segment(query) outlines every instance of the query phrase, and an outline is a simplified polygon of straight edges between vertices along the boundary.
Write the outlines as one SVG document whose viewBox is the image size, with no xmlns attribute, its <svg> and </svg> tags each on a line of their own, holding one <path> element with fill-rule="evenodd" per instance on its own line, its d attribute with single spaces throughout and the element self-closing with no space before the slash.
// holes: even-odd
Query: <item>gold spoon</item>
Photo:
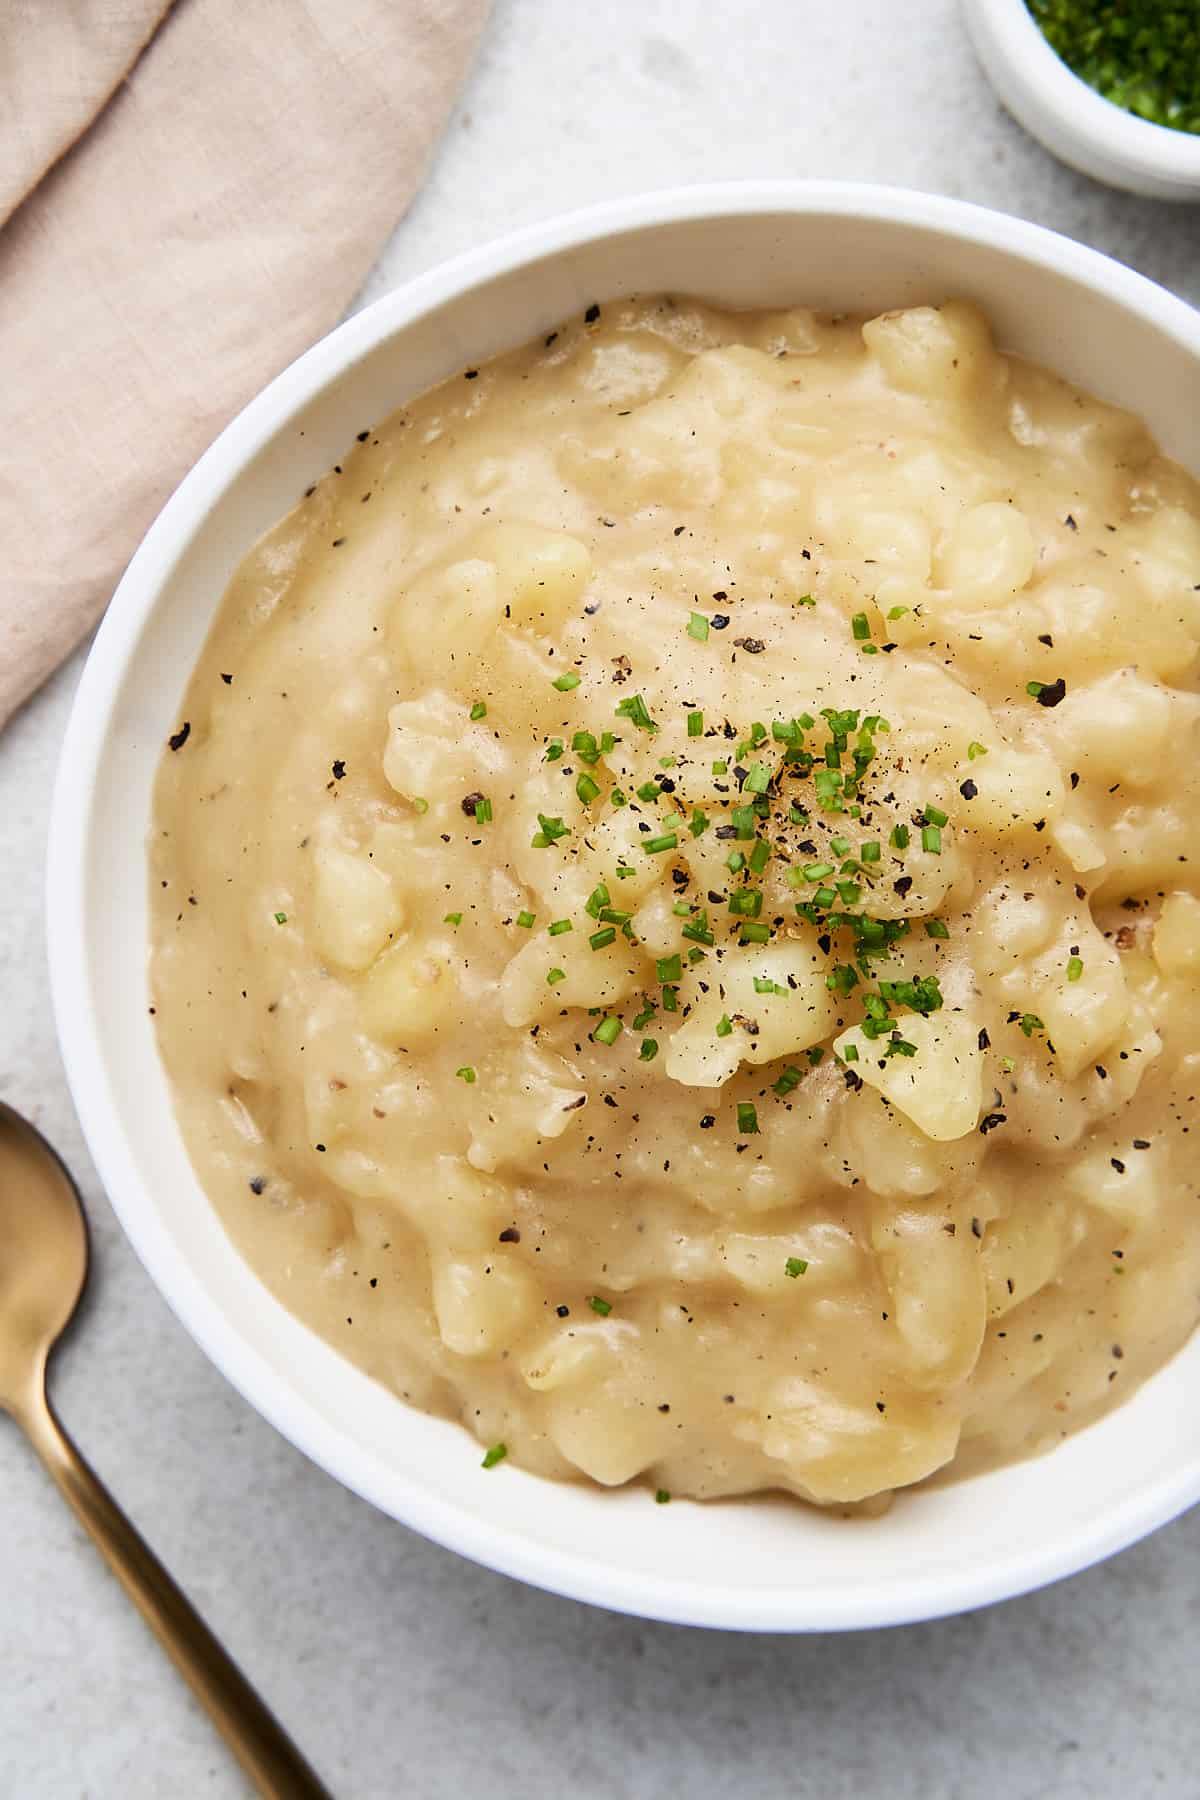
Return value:
<svg viewBox="0 0 1200 1800">
<path fill-rule="evenodd" d="M 74 1314 L 87 1277 L 88 1239 L 81 1201 L 71 1176 L 40 1132 L 0 1100 L 0 1406 L 23 1429 L 63 1495 L 261 1793 L 275 1800 L 330 1800 L 330 1796 L 290 1739 L 72 1444 L 53 1415 L 44 1389 L 47 1357 Z"/>
</svg>

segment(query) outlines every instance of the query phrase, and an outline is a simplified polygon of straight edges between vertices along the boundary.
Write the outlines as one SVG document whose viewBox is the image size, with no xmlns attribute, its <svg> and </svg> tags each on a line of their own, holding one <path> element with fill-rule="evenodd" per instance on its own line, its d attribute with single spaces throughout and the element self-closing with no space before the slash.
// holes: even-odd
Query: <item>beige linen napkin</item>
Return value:
<svg viewBox="0 0 1200 1800">
<path fill-rule="evenodd" d="M 419 184 L 486 17 L 488 0 L 176 0 L 0 0 L 0 221 L 0 350 L 0 727 L 96 621 L 139 538 L 188 466 L 254 391 L 341 317 Z"/>
</svg>

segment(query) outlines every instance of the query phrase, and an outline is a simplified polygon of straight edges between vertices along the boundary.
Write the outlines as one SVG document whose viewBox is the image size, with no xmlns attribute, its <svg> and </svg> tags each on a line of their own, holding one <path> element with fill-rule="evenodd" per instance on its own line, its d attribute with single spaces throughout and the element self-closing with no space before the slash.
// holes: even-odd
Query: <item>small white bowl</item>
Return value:
<svg viewBox="0 0 1200 1800">
<path fill-rule="evenodd" d="M 927 1618 L 1013 1595 L 1079 1569 L 1141 1536 L 1200 1498 L 1200 1335 L 1121 1409 L 1040 1459 L 899 1499 L 886 1518 L 852 1523 L 776 1499 L 656 1507 L 647 1492 L 553 1484 L 511 1466 L 483 1473 L 478 1444 L 459 1427 L 412 1410 L 345 1361 L 272 1298 L 228 1240 L 187 1159 L 149 1017 L 147 851 L 153 775 L 191 669 L 237 560 L 351 444 L 356 432 L 454 371 L 535 336 L 596 300 L 666 290 L 742 307 L 794 304 L 871 312 L 958 294 L 987 307 L 1002 345 L 1047 363 L 1078 384 L 1144 414 L 1166 450 L 1200 472 L 1200 318 L 1179 300 L 1091 250 L 1015 219 L 911 192 L 840 184 L 758 183 L 633 198 L 535 227 L 427 274 L 351 319 L 277 378 L 223 433 L 170 500 L 131 563 L 94 643 L 66 735 L 52 818 L 47 903 L 53 998 L 70 1085 L 97 1167 L 131 1241 L 180 1320 L 254 1407 L 328 1472 L 412 1528 L 491 1567 L 564 1594 L 662 1620 L 744 1629 L 795 1630 L 878 1626 Z"/>
<path fill-rule="evenodd" d="M 1032 135 L 1062 161 L 1104 183 L 1143 195 L 1174 200 L 1200 200 L 1200 136 L 1147 122 L 1105 99 L 1074 74 L 1049 45 L 1023 0 L 963 0 L 968 28 L 980 60 L 1003 104 Z"/>
</svg>

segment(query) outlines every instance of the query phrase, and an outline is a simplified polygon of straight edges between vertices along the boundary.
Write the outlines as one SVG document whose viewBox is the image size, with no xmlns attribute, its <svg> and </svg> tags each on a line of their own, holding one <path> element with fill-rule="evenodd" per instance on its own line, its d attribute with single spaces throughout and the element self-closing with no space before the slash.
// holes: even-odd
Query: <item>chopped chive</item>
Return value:
<svg viewBox="0 0 1200 1800">
<path fill-rule="evenodd" d="M 671 1498 L 670 1491 L 660 1488 L 655 1491 L 655 1503 L 659 1505 L 664 1505 L 669 1503 Z"/>
<path fill-rule="evenodd" d="M 656 960 L 656 978 L 659 983 L 676 982 L 682 979 L 682 966 L 681 957 L 677 954 Z"/>
<path fill-rule="evenodd" d="M 443 920 L 444 923 L 449 923 L 456 927 L 461 924 L 463 915 L 459 910 L 445 914 Z"/>
<path fill-rule="evenodd" d="M 1082 977 L 1084 966 L 1082 959 L 1077 955 L 1072 955 L 1069 959 L 1067 965 L 1067 978 L 1069 982 L 1076 982 Z"/>
<path fill-rule="evenodd" d="M 639 1052 L 639 1060 L 646 1062 L 653 1061 L 658 1054 L 659 1046 L 657 1040 L 650 1038 L 644 1038 L 641 1044 Z"/>
<path fill-rule="evenodd" d="M 577 671 L 568 671 L 553 680 L 552 687 L 561 692 L 568 692 L 580 685 L 581 677 Z"/>
<path fill-rule="evenodd" d="M 474 1084 L 477 1079 L 476 1071 L 472 1066 L 463 1066 L 455 1071 L 456 1077 L 461 1079 L 468 1085 Z"/>
<path fill-rule="evenodd" d="M 941 834 L 940 827 L 936 825 L 927 825 L 922 827 L 921 834 L 922 847 L 927 853 L 936 854 L 941 854 Z"/>
<path fill-rule="evenodd" d="M 925 921 L 924 928 L 927 936 L 931 939 L 945 940 L 950 937 L 949 929 L 944 922 L 938 919 L 930 919 Z"/>
<path fill-rule="evenodd" d="M 642 1030 L 655 1016 L 656 1008 L 653 1002 L 647 1000 L 644 1005 L 642 1011 L 636 1015 L 632 1022 L 634 1030 Z"/>
<path fill-rule="evenodd" d="M 847 839 L 833 836 L 830 840 L 830 849 L 833 854 L 840 857 L 848 856 L 851 846 Z"/>
<path fill-rule="evenodd" d="M 753 1103 L 737 1103 L 737 1128 L 739 1135 L 749 1135 L 759 1133 L 759 1128 L 756 1109 Z"/>
<path fill-rule="evenodd" d="M 711 771 L 713 775 L 718 777 L 727 775 L 728 769 L 728 759 L 717 759 L 711 765 Z"/>
<path fill-rule="evenodd" d="M 632 917 L 632 912 L 615 909 L 609 906 L 605 906 L 599 911 L 598 918 L 600 922 L 621 926 L 626 925 Z"/>
<path fill-rule="evenodd" d="M 866 613 L 860 612 L 854 615 L 851 620 L 853 637 L 857 641 L 865 641 L 869 639 L 871 634 L 869 622 Z"/>
<path fill-rule="evenodd" d="M 747 774 L 743 785 L 744 791 L 756 794 L 762 794 L 767 792 L 771 778 L 769 770 L 762 763 L 754 763 Z"/>
<path fill-rule="evenodd" d="M 672 907 L 673 914 L 678 917 L 690 917 L 694 908 L 686 901 L 676 901 Z"/>
<path fill-rule="evenodd" d="M 696 611 L 691 611 L 687 628 L 687 635 L 696 641 L 703 642 L 707 641 L 709 634 L 709 621 L 708 617 Z"/>
<path fill-rule="evenodd" d="M 771 857 L 771 847 L 764 839 L 758 839 L 749 857 L 749 867 L 755 874 L 761 874 Z"/>
<path fill-rule="evenodd" d="M 506 1444 L 502 1441 L 490 1446 L 481 1462 L 482 1469 L 491 1469 L 505 1459 L 508 1453 Z"/>
<path fill-rule="evenodd" d="M 677 835 L 674 831 L 647 838 L 642 843 L 642 847 L 645 853 L 652 854 L 675 850 L 678 843 Z"/>
<path fill-rule="evenodd" d="M 491 801 L 487 796 L 482 796 L 475 801 L 474 810 L 474 817 L 477 824 L 483 824 L 491 822 L 493 818 L 493 810 Z"/>
<path fill-rule="evenodd" d="M 732 1034 L 733 1028 L 732 1022 L 726 1014 L 717 1023 L 715 1030 L 715 1035 L 720 1038 L 727 1037 Z"/>
<path fill-rule="evenodd" d="M 616 715 L 629 718 L 640 729 L 653 732 L 658 729 L 649 712 L 644 699 L 641 695 L 634 695 L 622 700 L 615 709 Z"/>
<path fill-rule="evenodd" d="M 1026 683 L 1025 690 L 1030 697 L 1038 698 L 1045 684 L 1039 681 L 1033 680 Z"/>
<path fill-rule="evenodd" d="M 760 890 L 747 888 L 735 892 L 730 898 L 728 904 L 730 913 L 736 916 L 756 919 L 761 913 L 763 896 Z"/>
<path fill-rule="evenodd" d="M 412 799 L 411 804 L 415 812 L 419 815 L 425 815 L 429 810 L 429 804 L 428 800 L 422 797 L 416 797 Z"/>
<path fill-rule="evenodd" d="M 714 944 L 715 938 L 705 921 L 696 920 L 683 927 L 682 935 L 693 942 L 710 947 Z M 689 956 L 690 960 L 695 960 L 697 955 L 696 951 L 690 951 Z"/>
<path fill-rule="evenodd" d="M 789 807 L 787 815 L 789 822 L 806 827 L 809 822 L 808 814 L 794 804 Z"/>
<path fill-rule="evenodd" d="M 615 873 L 617 879 L 625 879 L 634 875 L 635 871 L 632 865 L 618 863 Z"/>
<path fill-rule="evenodd" d="M 915 1057 L 917 1053 L 917 1046 L 895 1033 L 888 1041 L 885 1051 L 885 1059 L 897 1055 L 908 1058 Z"/>
<path fill-rule="evenodd" d="M 689 832 L 694 837 L 699 837 L 708 827 L 710 821 L 707 815 L 699 808 L 695 809 L 689 822 Z"/>
<path fill-rule="evenodd" d="M 890 835 L 890 842 L 893 847 L 901 850 L 907 848 L 910 840 L 909 828 L 902 823 L 894 827 Z"/>
<path fill-rule="evenodd" d="M 478 701 L 472 705 L 469 715 L 471 721 L 476 721 L 482 719 L 487 716 L 487 707 L 485 702 Z"/>
<path fill-rule="evenodd" d="M 755 992 L 761 994 L 786 995 L 788 991 L 784 986 L 766 977 L 754 976 L 753 983 Z"/>
<path fill-rule="evenodd" d="M 759 922 L 742 922 L 740 942 L 744 945 L 752 943 L 765 943 L 769 941 L 771 935 L 770 928 L 767 924 Z"/>
<path fill-rule="evenodd" d="M 733 851 L 726 859 L 726 866 L 731 872 L 736 873 L 743 869 L 746 865 L 746 857 L 739 851 Z"/>
<path fill-rule="evenodd" d="M 536 916 L 533 912 L 523 910 L 517 914 L 516 924 L 520 927 L 526 929 L 532 928 L 535 922 Z"/>
<path fill-rule="evenodd" d="M 909 613 L 912 609 L 903 605 L 895 605 L 889 609 L 886 616 L 888 621 L 892 622 Z"/>
<path fill-rule="evenodd" d="M 859 885 L 851 881 L 838 881 L 836 885 L 838 894 L 844 906 L 855 906 L 862 899 L 862 890 Z"/>
<path fill-rule="evenodd" d="M 576 793 L 581 802 L 586 805 L 590 804 L 600 793 L 600 788 L 597 782 L 585 772 L 579 775 L 576 782 Z"/>
<path fill-rule="evenodd" d="M 648 781 L 635 790 L 637 798 L 647 803 L 657 800 L 661 794 L 661 790 L 655 782 Z"/>
<path fill-rule="evenodd" d="M 605 884 L 601 881 L 592 891 L 585 903 L 585 910 L 591 918 L 599 918 L 602 908 L 608 904 L 611 898 L 610 892 Z"/>
<path fill-rule="evenodd" d="M 580 730 L 573 734 L 571 746 L 581 761 L 590 766 L 599 760 L 600 753 L 594 734 L 588 731 Z"/>
<path fill-rule="evenodd" d="M 561 759 L 564 754 L 564 745 L 560 739 L 553 739 L 548 745 L 545 754 L 545 760 L 553 762 Z"/>
<path fill-rule="evenodd" d="M 796 598 L 795 604 L 806 607 L 815 607 L 816 601 L 814 597 L 810 594 L 805 594 Z"/>
<path fill-rule="evenodd" d="M 547 984 L 553 986 L 558 984 L 566 978 L 566 972 L 560 968 L 556 967 L 550 969 L 547 974 Z"/>
<path fill-rule="evenodd" d="M 817 905 L 827 909 L 833 906 L 837 898 L 834 888 L 823 886 L 818 888 L 814 896 L 814 900 Z"/>
<path fill-rule="evenodd" d="M 830 991 L 847 994 L 858 984 L 859 978 L 854 966 L 847 964 L 841 964 L 834 967 L 826 976 L 826 984 Z"/>
<path fill-rule="evenodd" d="M 671 754 L 667 754 L 659 758 L 659 767 L 665 770 L 677 766 L 678 758 Z"/>
<path fill-rule="evenodd" d="M 740 806 L 731 809 L 731 819 L 737 839 L 750 839 L 756 837 L 756 819 L 752 806 Z"/>
<path fill-rule="evenodd" d="M 812 883 L 818 883 L 834 873 L 834 865 L 827 863 L 816 863 L 803 866 L 802 873 L 805 881 Z"/>
<path fill-rule="evenodd" d="M 608 1046 L 613 1045 L 620 1034 L 622 1029 L 622 1020 L 618 1017 L 611 1015 L 604 1018 L 593 1034 L 596 1041 L 603 1043 Z"/>
<path fill-rule="evenodd" d="M 787 1066 L 772 1086 L 772 1091 L 780 1097 L 784 1097 L 799 1085 L 803 1077 L 801 1071 L 793 1066 Z"/>
<path fill-rule="evenodd" d="M 857 1047 L 852 1043 L 846 1045 L 842 1055 L 842 1060 L 848 1063 L 853 1062 L 857 1062 L 859 1058 Z"/>
<path fill-rule="evenodd" d="M 926 805 L 923 814 L 925 821 L 940 827 L 947 825 L 949 816 L 940 808 L 930 805 Z"/>
<path fill-rule="evenodd" d="M 600 950 L 615 941 L 616 931 L 614 927 L 609 926 L 590 935 L 589 940 L 590 947 L 594 951 Z"/>
<path fill-rule="evenodd" d="M 967 752 L 968 760 L 973 761 L 982 756 L 988 753 L 986 747 L 977 741 L 973 741 L 968 744 Z"/>
<path fill-rule="evenodd" d="M 881 844 L 875 840 L 861 844 L 859 853 L 860 859 L 864 864 L 873 864 L 881 861 Z"/>
<path fill-rule="evenodd" d="M 595 1313 L 602 1317 L 607 1317 L 612 1311 L 612 1304 L 601 1297 L 593 1295 L 588 1297 L 588 1304 Z"/>
<path fill-rule="evenodd" d="M 1025 1013 L 1020 1016 L 1019 1023 L 1022 1032 L 1028 1039 L 1035 1030 L 1044 1032 L 1046 1028 L 1039 1016 L 1031 1013 Z"/>
<path fill-rule="evenodd" d="M 785 1266 L 785 1273 L 790 1278 L 797 1278 L 803 1275 L 809 1266 L 807 1260 L 792 1256 L 786 1259 Z"/>
<path fill-rule="evenodd" d="M 687 714 L 687 735 L 691 738 L 702 737 L 704 732 L 704 714 L 700 711 L 692 711 Z"/>
<path fill-rule="evenodd" d="M 572 931 L 573 928 L 572 921 L 568 919 L 560 919 L 551 923 L 548 928 L 548 934 L 552 936 L 557 936 Z"/>
<path fill-rule="evenodd" d="M 623 791 L 615 787 L 611 790 L 609 798 L 612 805 L 618 808 L 623 807 L 628 804 L 627 797 Z"/>
<path fill-rule="evenodd" d="M 674 1013 L 678 1010 L 677 989 L 671 985 L 664 985 L 662 992 L 662 1003 L 664 1012 Z"/>
<path fill-rule="evenodd" d="M 540 829 L 531 840 L 532 847 L 545 847 L 562 837 L 569 834 L 569 828 L 565 826 L 560 816 L 551 817 L 538 813 L 537 816 Z"/>
</svg>

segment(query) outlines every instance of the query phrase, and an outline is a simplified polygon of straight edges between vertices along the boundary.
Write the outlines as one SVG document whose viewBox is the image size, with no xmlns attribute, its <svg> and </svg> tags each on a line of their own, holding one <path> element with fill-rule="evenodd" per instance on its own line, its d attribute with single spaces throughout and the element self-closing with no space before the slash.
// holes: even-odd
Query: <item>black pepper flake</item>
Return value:
<svg viewBox="0 0 1200 1800">
<path fill-rule="evenodd" d="M 498 1241 L 502 1243 L 519 1243 L 521 1240 L 520 1230 L 515 1227 L 509 1227 L 501 1231 Z"/>
<path fill-rule="evenodd" d="M 1006 1115 L 1001 1112 L 987 1113 L 980 1122 L 979 1128 L 981 1135 L 986 1135 L 1003 1124 L 1007 1123 Z"/>
<path fill-rule="evenodd" d="M 1111 1354 L 1114 1359 L 1118 1360 L 1122 1360 L 1124 1356 L 1123 1347 L 1119 1344 L 1113 1344 L 1111 1348 Z"/>
<path fill-rule="evenodd" d="M 971 1224 L 972 1235 L 978 1239 L 982 1239 L 983 1231 L 981 1222 L 978 1217 L 972 1217 Z"/>
<path fill-rule="evenodd" d="M 657 1410 L 663 1414 L 668 1414 L 670 1411 L 670 1407 L 669 1403 L 659 1403 Z"/>
<path fill-rule="evenodd" d="M 176 752 L 182 748 L 189 738 L 191 729 L 190 721 L 184 721 L 179 730 L 168 738 L 168 744 L 171 751 Z"/>
<path fill-rule="evenodd" d="M 544 341 L 544 347 L 550 347 L 556 340 L 559 334 L 556 330 L 548 334 Z"/>
<path fill-rule="evenodd" d="M 1077 789 L 1080 779 L 1078 772 L 1071 772 L 1069 778 L 1072 790 Z"/>
<path fill-rule="evenodd" d="M 677 537 L 681 536 L 686 529 L 686 525 L 679 525 L 673 528 L 673 535 Z"/>
<path fill-rule="evenodd" d="M 981 1028 L 978 1034 L 978 1047 L 981 1052 L 990 1048 L 990 1037 L 986 1028 Z"/>
<path fill-rule="evenodd" d="M 356 434 L 357 441 L 361 443 L 366 441 L 370 434 L 369 428 Z"/>
<path fill-rule="evenodd" d="M 1038 634 L 1038 641 L 1044 645 L 1053 648 L 1053 639 L 1051 633 Z"/>
<path fill-rule="evenodd" d="M 903 876 L 896 879 L 893 885 L 894 891 L 902 898 L 906 897 L 913 884 L 913 877 L 909 876 Z"/>
<path fill-rule="evenodd" d="M 704 1130 L 711 1129 L 715 1124 L 715 1115 L 707 1114 L 701 1117 L 699 1121 L 700 1128 Z"/>
<path fill-rule="evenodd" d="M 1123 1175 L 1126 1171 L 1126 1166 L 1124 1162 L 1118 1158 L 1112 1157 L 1110 1161 L 1112 1168 L 1118 1173 Z"/>
<path fill-rule="evenodd" d="M 585 312 L 584 317 L 585 323 L 590 324 L 596 322 L 600 316 L 600 306 L 596 303 L 592 303 Z"/>
<path fill-rule="evenodd" d="M 320 1153 L 325 1153 L 326 1149 L 326 1145 L 323 1143 L 317 1143 L 315 1146 L 315 1150 Z"/>
<path fill-rule="evenodd" d="M 232 673 L 226 673 L 222 672 L 220 678 L 224 684 L 231 685 L 234 679 Z"/>
<path fill-rule="evenodd" d="M 343 779 L 346 773 L 346 766 L 345 761 L 341 759 L 336 759 L 331 766 L 331 771 L 335 780 L 339 780 Z"/>
<path fill-rule="evenodd" d="M 864 1085 L 860 1076 L 851 1068 L 844 1068 L 842 1072 L 845 1085 L 851 1091 L 860 1091 Z"/>
<path fill-rule="evenodd" d="M 469 369 L 464 372 L 464 379 L 469 380 L 477 379 L 479 373 L 478 369 Z"/>
<path fill-rule="evenodd" d="M 829 933 L 823 933 L 817 938 L 818 946 L 824 955 L 828 955 L 832 947 L 832 939 Z"/>
<path fill-rule="evenodd" d="M 251 1192 L 257 1195 L 262 1195 L 266 1184 L 264 1177 L 258 1176 L 250 1179 L 248 1184 Z"/>
<path fill-rule="evenodd" d="M 1149 1140 L 1139 1139 L 1132 1140 L 1132 1147 L 1137 1150 L 1146 1150 L 1151 1147 Z"/>
<path fill-rule="evenodd" d="M 1064 698 L 1067 690 L 1065 679 L 1060 677 L 1053 682 L 1042 685 L 1036 697 L 1038 704 L 1044 707 L 1051 708 L 1056 707 Z"/>
<path fill-rule="evenodd" d="M 742 637 L 734 640 L 736 646 L 742 649 L 748 654 L 758 655 L 765 650 L 764 640 L 750 637 Z"/>
<path fill-rule="evenodd" d="M 721 614 L 713 614 L 709 623 L 714 630 L 722 630 L 726 628 L 730 622 L 730 616 Z"/>
<path fill-rule="evenodd" d="M 476 806 L 486 797 L 480 792 L 476 791 L 468 794 L 461 800 L 461 808 L 464 814 L 472 818 L 476 818 Z"/>
<path fill-rule="evenodd" d="M 966 800 L 971 800 L 977 797 L 978 791 L 977 785 L 972 779 L 968 778 L 960 784 L 960 793 Z"/>
<path fill-rule="evenodd" d="M 555 1308 L 556 1314 L 559 1318 L 565 1318 L 569 1316 L 569 1307 L 564 1304 L 560 1304 Z"/>
<path fill-rule="evenodd" d="M 344 536 L 331 541 L 331 547 L 335 548 L 340 547 L 346 542 L 346 538 Z"/>
<path fill-rule="evenodd" d="M 1065 516 L 1064 523 L 1071 531 L 1077 531 L 1078 528 L 1077 523 L 1073 515 L 1069 513 Z"/>
</svg>

